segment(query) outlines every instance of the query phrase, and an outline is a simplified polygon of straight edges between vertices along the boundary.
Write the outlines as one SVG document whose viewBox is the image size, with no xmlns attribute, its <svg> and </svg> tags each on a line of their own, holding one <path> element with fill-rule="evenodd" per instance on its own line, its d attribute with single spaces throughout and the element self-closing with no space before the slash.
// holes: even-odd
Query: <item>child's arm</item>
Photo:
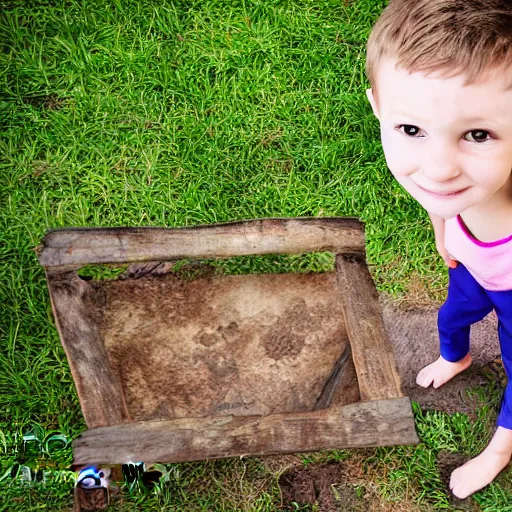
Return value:
<svg viewBox="0 0 512 512">
<path fill-rule="evenodd" d="M 429 212 L 427 212 L 431 220 L 433 226 L 435 237 L 436 247 L 439 253 L 447 265 L 452 268 L 456 268 L 456 261 L 452 259 L 446 250 L 445 245 L 444 239 L 445 233 L 445 221 L 443 218 L 433 214 Z"/>
</svg>

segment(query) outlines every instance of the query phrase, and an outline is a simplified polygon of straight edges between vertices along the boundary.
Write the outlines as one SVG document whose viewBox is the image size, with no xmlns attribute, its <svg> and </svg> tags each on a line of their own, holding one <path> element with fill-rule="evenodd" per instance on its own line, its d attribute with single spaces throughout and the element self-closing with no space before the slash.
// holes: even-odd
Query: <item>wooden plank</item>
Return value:
<svg viewBox="0 0 512 512">
<path fill-rule="evenodd" d="M 240 255 L 325 251 L 349 253 L 364 250 L 364 226 L 357 218 L 345 217 L 329 218 L 259 219 L 240 222 L 170 229 L 162 228 L 88 228 L 51 230 L 47 233 L 38 252 L 39 261 L 46 267 L 109 263 L 128 263 L 140 261 L 163 260 L 186 258 L 219 258 Z"/>
<path fill-rule="evenodd" d="M 79 278 L 75 272 L 47 272 L 47 279 L 55 321 L 68 360 L 79 397 L 86 424 L 90 428 L 108 425 L 118 425 L 129 418 L 120 382 L 111 370 L 107 353 L 100 338 L 99 327 L 102 303 L 100 291 Z"/>
<path fill-rule="evenodd" d="M 351 346 L 352 354 L 358 378 L 361 400 L 376 400 L 403 396 L 400 379 L 396 366 L 392 347 L 387 337 L 382 317 L 377 291 L 366 264 L 364 254 L 355 255 L 339 254 L 336 257 L 336 268 L 341 294 L 346 327 Z"/>
<path fill-rule="evenodd" d="M 189 418 L 165 421 L 136 422 L 113 427 L 96 428 L 85 432 L 74 441 L 74 464 L 120 464 L 128 461 L 161 462 L 175 462 L 222 458 L 247 455 L 264 455 L 274 453 L 289 453 L 368 446 L 377 446 L 418 443 L 410 401 L 407 397 L 390 400 L 364 402 L 306 413 L 274 414 L 266 416 L 228 416 L 212 418 Z"/>
</svg>

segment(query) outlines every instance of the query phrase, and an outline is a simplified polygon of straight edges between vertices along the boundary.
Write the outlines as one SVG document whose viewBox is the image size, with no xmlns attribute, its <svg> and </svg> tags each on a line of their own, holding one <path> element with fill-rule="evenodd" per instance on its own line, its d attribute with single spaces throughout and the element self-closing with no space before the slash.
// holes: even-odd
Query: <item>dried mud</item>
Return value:
<svg viewBox="0 0 512 512">
<path fill-rule="evenodd" d="M 106 303 L 102 327 L 102 336 L 113 368 L 121 380 L 129 412 L 134 419 L 197 417 L 225 414 L 248 415 L 313 410 L 333 367 L 348 344 L 334 273 L 206 277 L 187 281 L 170 274 L 153 277 L 102 282 Z M 333 406 L 359 401 L 354 365 L 350 359 L 337 392 L 333 399 Z"/>
</svg>

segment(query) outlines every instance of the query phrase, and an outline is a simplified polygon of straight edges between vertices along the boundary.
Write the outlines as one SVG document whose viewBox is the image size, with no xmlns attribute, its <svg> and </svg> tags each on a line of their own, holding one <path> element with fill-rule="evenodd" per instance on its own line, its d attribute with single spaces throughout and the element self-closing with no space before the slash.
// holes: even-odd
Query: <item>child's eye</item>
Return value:
<svg viewBox="0 0 512 512">
<path fill-rule="evenodd" d="M 489 132 L 485 130 L 478 129 L 472 130 L 465 135 L 464 139 L 472 142 L 481 143 L 485 142 L 491 138 Z M 404 124 L 397 127 L 401 132 L 403 128 L 403 133 L 408 136 L 412 138 L 417 138 L 418 133 L 420 132 L 420 128 L 414 125 L 410 125 Z M 466 138 L 471 135 L 471 139 Z"/>
<path fill-rule="evenodd" d="M 418 134 L 420 130 L 418 126 L 403 124 L 405 125 L 399 125 L 398 128 L 400 131 L 403 127 L 403 133 L 408 136 L 410 137 L 414 137 Z"/>
<path fill-rule="evenodd" d="M 489 140 L 489 132 L 485 130 L 481 130 L 477 129 L 478 130 L 473 130 L 467 133 L 464 139 L 467 140 L 469 139 L 465 138 L 469 135 L 472 137 L 474 142 L 481 143 L 486 141 Z"/>
</svg>

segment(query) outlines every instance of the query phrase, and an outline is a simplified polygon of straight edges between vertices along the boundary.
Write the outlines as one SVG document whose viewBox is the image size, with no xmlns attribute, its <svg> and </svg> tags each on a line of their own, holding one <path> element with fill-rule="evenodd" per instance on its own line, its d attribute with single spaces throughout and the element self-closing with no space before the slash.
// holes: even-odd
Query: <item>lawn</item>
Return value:
<svg viewBox="0 0 512 512">
<path fill-rule="evenodd" d="M 84 226 L 183 226 L 263 217 L 358 216 L 366 223 L 368 264 L 378 289 L 399 301 L 413 294 L 425 301 L 442 301 L 447 280 L 446 268 L 437 253 L 426 212 L 398 186 L 388 171 L 379 141 L 379 126 L 366 99 L 365 44 L 372 25 L 387 2 L 383 0 L 206 0 L 202 1 L 94 0 L 1 0 L 0 5 L 0 401 L 0 511 L 70 510 L 73 475 L 62 470 L 71 462 L 70 442 L 85 428 L 70 371 L 55 328 L 44 273 L 34 252 L 48 228 Z M 489 438 L 499 402 L 499 387 L 491 377 L 486 388 L 477 390 L 482 406 L 474 419 L 414 408 L 420 446 L 303 454 L 295 458 L 305 469 L 327 461 L 352 467 L 350 484 L 361 495 L 371 495 L 377 510 L 458 510 L 445 490 L 436 461 L 440 453 L 476 455 Z M 157 489 L 124 488 L 111 510 L 270 511 L 282 509 L 279 477 L 289 461 L 262 457 L 166 465 L 166 478 Z M 508 482 L 510 470 L 459 510 L 512 511 L 512 487 Z M 27 482 L 27 468 L 46 470 L 44 481 Z M 252 271 L 267 271 L 266 262 L 255 260 Z M 319 510 L 297 502 L 293 510 Z"/>
</svg>

